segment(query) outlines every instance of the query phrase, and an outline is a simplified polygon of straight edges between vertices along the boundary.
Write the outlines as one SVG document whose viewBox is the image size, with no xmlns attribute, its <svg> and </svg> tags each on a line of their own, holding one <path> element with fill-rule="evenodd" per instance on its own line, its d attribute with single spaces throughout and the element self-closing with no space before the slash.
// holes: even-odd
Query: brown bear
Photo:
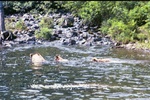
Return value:
<svg viewBox="0 0 150 100">
<path fill-rule="evenodd" d="M 36 53 L 32 53 L 30 54 L 31 62 L 35 65 L 40 66 L 46 62 L 46 60 L 40 55 L 42 54 Z"/>
<path fill-rule="evenodd" d="M 109 62 L 109 60 L 107 59 L 102 59 L 94 57 L 93 59 L 92 57 L 92 61 L 99 62 Z"/>
<path fill-rule="evenodd" d="M 67 62 L 68 60 L 69 59 L 65 59 L 60 56 L 61 55 L 56 55 L 55 57 L 55 61 L 60 62 Z"/>
</svg>

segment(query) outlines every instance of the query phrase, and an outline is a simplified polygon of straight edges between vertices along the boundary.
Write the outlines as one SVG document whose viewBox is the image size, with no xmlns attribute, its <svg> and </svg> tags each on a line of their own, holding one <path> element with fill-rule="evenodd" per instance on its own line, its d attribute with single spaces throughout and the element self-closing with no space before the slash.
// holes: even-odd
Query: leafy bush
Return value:
<svg viewBox="0 0 150 100">
<path fill-rule="evenodd" d="M 17 21 L 17 23 L 15 25 L 15 29 L 20 30 L 26 30 L 27 28 L 27 27 L 24 22 L 24 21 L 20 19 L 21 20 Z"/>
<path fill-rule="evenodd" d="M 142 42 L 147 39 L 147 35 L 145 34 L 141 33 L 137 35 L 137 36 L 140 41 L 141 42 Z"/>
<path fill-rule="evenodd" d="M 49 2 L 49 1 L 37 1 L 37 2 L 36 1 L 34 5 L 35 5 L 35 9 L 33 9 L 30 12 L 33 12 L 33 10 L 36 10 L 36 13 L 41 13 L 41 14 L 48 13 L 51 11 L 52 8 L 51 8 L 52 2 Z M 34 11 L 35 12 L 35 11 Z"/>
<path fill-rule="evenodd" d="M 5 18 L 5 26 L 6 30 L 13 31 L 15 28 L 14 23 L 15 25 L 15 18 Z"/>
<path fill-rule="evenodd" d="M 82 7 L 85 2 L 86 1 L 64 1 L 61 3 L 63 8 L 66 10 L 68 10 L 72 12 L 75 16 L 80 15 L 78 13 L 80 9 L 81 7 L 82 9 Z M 78 8 L 78 9 L 77 10 L 77 8 Z"/>
<path fill-rule="evenodd" d="M 136 38 L 135 32 L 134 28 L 136 23 L 133 21 L 133 20 L 127 23 L 125 23 L 122 21 L 114 18 L 112 19 L 107 20 L 107 22 L 103 23 L 100 29 L 104 34 L 108 34 L 115 40 L 119 41 L 123 43 L 127 43 L 134 40 L 134 38 Z"/>
<path fill-rule="evenodd" d="M 41 28 L 40 31 L 38 30 L 35 31 L 35 37 L 39 39 L 43 39 L 50 40 L 52 35 L 52 30 L 51 30 L 47 28 Z"/>
<path fill-rule="evenodd" d="M 17 19 L 13 18 L 5 18 L 5 24 L 6 30 L 12 31 L 17 30 L 26 30 L 27 28 L 27 27 L 23 21 L 23 20 L 20 19 L 20 20 L 16 22 L 15 20 Z"/>
<path fill-rule="evenodd" d="M 29 12 L 33 13 L 34 10 L 34 12 L 44 14 L 57 11 L 58 9 L 61 10 L 67 10 L 73 13 L 75 15 L 73 16 L 78 16 L 82 18 L 85 22 L 85 24 L 91 25 L 94 26 L 99 26 L 100 31 L 102 31 L 102 34 L 108 35 L 112 37 L 114 40 L 119 41 L 123 43 L 126 43 L 138 41 L 143 42 L 146 40 L 150 40 L 150 30 L 149 32 L 150 26 L 150 12 L 149 14 L 150 8 L 150 1 L 99 1 L 50 1 L 52 2 L 46 1 L 4 1 L 4 8 L 5 14 L 13 14 L 10 12 L 24 12 L 22 13 Z M 53 28 L 53 20 L 49 18 L 46 17 L 41 20 L 40 25 L 42 31 L 43 29 L 44 27 L 46 32 L 46 29 Z M 10 26 L 7 24 L 11 29 L 12 27 L 10 22 Z M 63 19 L 59 22 L 63 21 Z"/>
<path fill-rule="evenodd" d="M 36 30 L 35 33 L 36 38 L 42 39 L 51 40 L 52 33 L 52 29 L 54 26 L 54 24 L 52 23 L 54 23 L 52 18 L 48 17 L 43 17 L 41 20 L 40 24 L 39 22 L 40 27 L 40 31 Z"/>
<path fill-rule="evenodd" d="M 39 13 L 44 14 L 52 12 L 54 12 L 58 9 L 61 9 L 61 1 L 3 1 L 4 9 L 4 11 L 6 15 L 18 13 L 29 13 L 27 12 L 34 13 Z"/>
<path fill-rule="evenodd" d="M 89 24 L 99 24 L 96 22 L 100 22 L 101 20 L 101 16 L 100 15 L 101 9 L 99 9 L 101 5 L 100 5 L 99 1 L 89 1 L 91 2 L 86 2 L 81 6 L 83 7 L 79 10 L 79 14 L 84 20 L 85 18 L 85 22 L 89 22 Z"/>
<path fill-rule="evenodd" d="M 140 27 L 138 27 L 138 31 L 139 35 L 138 33 L 137 38 L 141 41 L 139 42 L 144 42 L 146 40 L 150 40 L 150 29 L 149 31 L 150 26 L 150 22 L 149 22 L 144 25 Z"/>
<path fill-rule="evenodd" d="M 32 9 L 34 7 L 35 1 L 3 1 L 4 9 L 4 11 L 6 15 L 18 13 L 26 13 Z"/>
<path fill-rule="evenodd" d="M 139 5 L 140 6 L 136 6 L 131 10 L 130 10 L 128 14 L 130 20 L 131 19 L 132 19 L 136 21 L 138 26 L 142 26 L 142 25 L 146 24 L 147 16 L 148 15 L 150 10 L 150 5 L 149 7 L 150 2 L 149 4 L 144 3 L 141 2 Z"/>
<path fill-rule="evenodd" d="M 54 24 L 54 22 L 52 18 L 48 17 L 43 17 L 41 20 L 40 24 L 39 22 L 40 27 L 44 28 L 45 27 L 49 28 L 53 28 L 54 26 L 53 22 Z"/>
</svg>

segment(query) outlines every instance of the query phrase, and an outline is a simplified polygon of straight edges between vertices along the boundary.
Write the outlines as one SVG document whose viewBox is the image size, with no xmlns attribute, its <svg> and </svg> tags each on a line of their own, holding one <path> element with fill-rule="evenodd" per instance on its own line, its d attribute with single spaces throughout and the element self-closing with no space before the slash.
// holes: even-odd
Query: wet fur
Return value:
<svg viewBox="0 0 150 100">
<path fill-rule="evenodd" d="M 59 55 L 56 55 L 55 57 L 55 61 L 61 62 L 65 62 L 69 60 L 63 58 Z"/>
<path fill-rule="evenodd" d="M 102 59 L 94 57 L 93 59 L 92 57 L 92 61 L 97 62 L 109 62 L 109 60 L 107 59 Z"/>
<path fill-rule="evenodd" d="M 31 62 L 35 65 L 41 65 L 47 61 L 40 55 L 42 54 L 36 53 L 32 53 L 30 54 Z"/>
</svg>

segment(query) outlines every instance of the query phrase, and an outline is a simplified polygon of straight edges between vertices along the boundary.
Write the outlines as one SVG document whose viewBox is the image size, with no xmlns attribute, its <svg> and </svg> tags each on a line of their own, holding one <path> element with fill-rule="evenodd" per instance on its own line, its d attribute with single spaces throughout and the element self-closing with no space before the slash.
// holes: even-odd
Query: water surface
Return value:
<svg viewBox="0 0 150 100">
<path fill-rule="evenodd" d="M 32 45 L 24 46 L 24 45 L 8 49 L 1 50 L 0 73 L 0 99 L 5 100 L 42 100 L 98 100 L 111 99 L 118 100 L 122 99 L 129 100 L 148 100 L 150 97 L 150 62 L 149 64 L 150 57 L 148 53 L 144 53 L 136 51 L 121 49 L 111 49 L 109 45 L 101 46 L 63 46 L 58 44 L 54 42 L 48 42 L 43 45 Z M 29 54 L 34 52 L 39 52 L 45 59 L 49 61 L 49 63 L 38 67 L 33 65 L 32 64 L 29 57 Z M 59 54 L 64 58 L 69 60 L 69 62 L 63 63 L 58 63 L 54 61 L 54 55 Z M 110 59 L 110 62 L 105 63 L 91 62 L 92 57 L 105 58 Z"/>
</svg>

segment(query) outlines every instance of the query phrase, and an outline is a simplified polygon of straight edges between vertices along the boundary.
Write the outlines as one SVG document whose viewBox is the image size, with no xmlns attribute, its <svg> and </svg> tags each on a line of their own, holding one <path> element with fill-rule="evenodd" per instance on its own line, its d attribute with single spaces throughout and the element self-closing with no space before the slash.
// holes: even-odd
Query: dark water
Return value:
<svg viewBox="0 0 150 100">
<path fill-rule="evenodd" d="M 115 100 L 149 100 L 150 96 L 150 55 L 147 53 L 143 53 L 135 51 L 128 50 L 122 49 L 113 49 L 108 46 L 90 47 L 69 46 L 65 46 L 55 45 L 55 43 L 46 43 L 43 45 L 25 46 L 21 46 L 9 49 L 5 49 L 1 51 L 0 74 L 0 99 L 3 100 L 110 100 L 108 99 Z M 39 67 L 32 65 L 30 61 L 29 54 L 35 52 L 39 52 L 45 59 L 49 61 L 49 63 Z M 58 63 L 54 61 L 54 55 L 59 54 L 64 58 L 69 59 L 69 62 L 63 63 Z M 109 62 L 105 63 L 91 62 L 92 57 L 106 58 L 111 60 Z"/>
</svg>

